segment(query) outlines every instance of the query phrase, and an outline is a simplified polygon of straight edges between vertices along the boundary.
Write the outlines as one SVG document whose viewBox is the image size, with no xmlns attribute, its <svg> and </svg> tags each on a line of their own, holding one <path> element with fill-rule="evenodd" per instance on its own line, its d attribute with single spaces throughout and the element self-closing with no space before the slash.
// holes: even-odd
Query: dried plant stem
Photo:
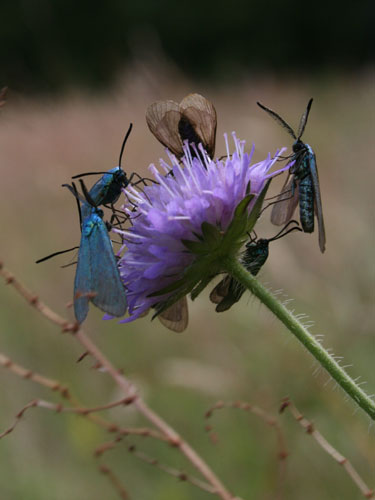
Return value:
<svg viewBox="0 0 375 500">
<path fill-rule="evenodd" d="M 91 413 L 86 407 L 82 407 L 77 399 L 73 397 L 68 387 L 55 380 L 46 377 L 24 367 L 16 363 L 2 353 L 0 353 L 0 366 L 2 366 L 21 378 L 29 380 L 48 388 L 55 392 L 59 392 L 62 397 L 70 402 L 71 405 L 76 409 L 81 407 L 82 411 L 81 414 L 94 423 L 112 433 L 117 433 L 122 436 L 135 435 L 146 437 L 151 437 L 163 441 L 167 441 L 167 438 L 162 434 L 157 431 L 146 427 L 138 428 L 123 427 L 111 422 Z"/>
<path fill-rule="evenodd" d="M 305 418 L 296 407 L 289 399 L 285 399 L 282 404 L 280 410 L 282 413 L 287 407 L 295 419 L 307 433 L 313 437 L 325 452 L 331 456 L 340 466 L 341 464 L 350 477 L 360 490 L 363 496 L 368 499 L 375 499 L 375 491 L 369 489 L 352 465 L 349 460 L 336 450 L 322 435 L 315 427 L 313 423 Z"/>
<path fill-rule="evenodd" d="M 45 317 L 55 324 L 61 327 L 64 332 L 70 332 L 74 334 L 74 338 L 80 343 L 107 372 L 122 390 L 126 398 L 133 398 L 132 403 L 142 415 L 167 437 L 166 438 L 171 445 L 179 449 L 180 451 L 200 473 L 213 488 L 213 493 L 223 500 L 233 500 L 234 496 L 228 491 L 219 479 L 210 468 L 191 446 L 179 436 L 179 434 L 157 414 L 150 408 L 146 404 L 138 394 L 135 387 L 127 378 L 114 368 L 112 364 L 84 332 L 77 323 L 70 323 L 49 308 L 35 295 L 28 290 L 8 271 L 4 267 L 0 261 L 0 272 L 7 284 L 11 284 L 27 302 L 40 312 Z"/>
<path fill-rule="evenodd" d="M 215 490 L 211 484 L 205 482 L 194 476 L 186 474 L 186 473 L 161 463 L 156 459 L 149 456 L 138 450 L 135 445 L 129 445 L 127 448 L 128 452 L 134 454 L 138 458 L 150 465 L 152 465 L 177 478 L 181 481 L 186 481 L 203 490 L 211 493 L 215 493 Z M 118 435 L 114 440 L 104 443 L 97 448 L 93 454 L 97 457 L 102 457 L 103 454 L 113 449 L 123 442 L 124 436 Z"/>
<path fill-rule="evenodd" d="M 99 467 L 100 472 L 101 472 L 107 476 L 118 493 L 123 500 L 128 500 L 131 498 L 130 497 L 123 486 L 120 481 L 110 468 L 106 465 L 102 464 Z"/>
<path fill-rule="evenodd" d="M 375 403 L 349 375 L 298 319 L 270 292 L 234 258 L 227 259 L 223 266 L 225 270 L 254 294 L 267 307 L 273 312 L 288 329 L 307 349 L 314 357 L 321 366 L 325 368 L 330 375 L 341 387 L 355 403 L 361 407 L 370 417 L 373 420 L 375 420 Z"/>
<path fill-rule="evenodd" d="M 181 481 L 186 481 L 199 488 L 210 493 L 214 494 L 215 492 L 214 488 L 210 484 L 206 483 L 195 477 L 161 463 L 157 460 L 153 458 L 138 450 L 134 445 L 130 445 L 127 450 L 141 460 L 149 464 L 150 465 L 154 466 L 170 475 L 174 476 Z"/>
<path fill-rule="evenodd" d="M 275 500 L 283 498 L 283 485 L 285 481 L 286 473 L 286 459 L 288 456 L 284 435 L 277 418 L 272 415 L 270 415 L 261 408 L 253 405 L 245 401 L 236 401 L 232 402 L 218 401 L 206 412 L 205 416 L 207 419 L 212 417 L 214 412 L 225 408 L 234 409 L 238 409 L 252 414 L 258 417 L 267 425 L 274 429 L 277 437 L 278 445 L 278 461 L 279 465 L 278 470 L 278 476 L 275 495 Z M 212 425 L 207 425 L 206 430 L 211 434 L 212 432 Z"/>
<path fill-rule="evenodd" d="M 141 414 L 165 435 L 171 445 L 177 447 L 202 475 L 214 488 L 214 491 L 217 495 L 226 500 L 230 500 L 234 497 L 225 489 L 221 482 L 196 452 L 177 434 L 175 430 L 171 427 L 157 414 L 150 408 L 146 404 L 136 393 L 134 385 L 115 369 L 109 361 L 93 343 L 85 333 L 80 328 L 75 335 L 77 339 L 86 349 L 108 372 L 116 382 L 123 390 L 125 394 L 130 393 L 134 398 L 133 404 Z"/>
<path fill-rule="evenodd" d="M 280 459 L 285 459 L 288 455 L 286 448 L 285 439 L 281 428 L 279 423 L 275 417 L 266 413 L 263 409 L 253 405 L 245 401 L 238 401 L 230 402 L 218 401 L 206 412 L 205 417 L 210 418 L 215 411 L 225 408 L 239 409 L 253 414 L 257 416 L 266 423 L 266 424 L 275 429 L 279 446 L 279 452 L 278 454 Z"/>
<path fill-rule="evenodd" d="M 53 411 L 57 413 L 72 413 L 87 416 L 95 412 L 110 409 L 116 407 L 130 404 L 127 398 L 123 400 L 92 408 L 78 407 L 65 407 L 61 404 L 56 404 L 40 399 L 34 399 L 22 408 L 20 412 L 16 415 L 16 419 L 13 425 L 0 434 L 0 439 L 12 432 L 26 411 L 31 408 L 42 408 Z M 130 434 L 141 435 L 152 435 L 152 430 L 143 428 L 144 429 L 127 429 L 121 434 L 126 435 Z"/>
<path fill-rule="evenodd" d="M 50 379 L 32 371 L 27 369 L 16 363 L 2 353 L 0 353 L 0 365 L 22 378 L 27 379 L 46 387 L 53 391 L 57 391 L 65 398 L 69 399 L 69 392 L 67 387 L 62 385 L 57 381 Z"/>
</svg>

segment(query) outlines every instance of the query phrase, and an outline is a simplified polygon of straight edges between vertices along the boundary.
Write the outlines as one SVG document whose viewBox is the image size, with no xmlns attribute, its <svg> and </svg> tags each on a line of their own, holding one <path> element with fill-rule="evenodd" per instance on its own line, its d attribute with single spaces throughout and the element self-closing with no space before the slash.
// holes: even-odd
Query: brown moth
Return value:
<svg viewBox="0 0 375 500">
<path fill-rule="evenodd" d="M 212 103 L 199 94 L 188 94 L 179 104 L 173 100 L 157 101 L 149 106 L 146 113 L 146 120 L 150 130 L 157 139 L 166 147 L 179 159 L 183 156 L 183 144 L 185 140 L 196 145 L 197 148 L 199 143 L 201 143 L 211 159 L 213 158 L 215 150 L 217 119 L 216 111 Z M 195 152 L 191 149 L 193 156 Z"/>
</svg>

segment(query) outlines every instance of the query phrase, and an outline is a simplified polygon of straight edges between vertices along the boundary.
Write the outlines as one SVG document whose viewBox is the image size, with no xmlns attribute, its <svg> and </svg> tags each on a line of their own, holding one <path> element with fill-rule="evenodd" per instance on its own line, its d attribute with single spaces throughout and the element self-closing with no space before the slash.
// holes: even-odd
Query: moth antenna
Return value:
<svg viewBox="0 0 375 500">
<path fill-rule="evenodd" d="M 270 243 L 270 241 L 274 241 L 281 238 L 285 236 L 291 232 L 296 230 L 301 231 L 303 230 L 299 227 L 299 225 L 298 221 L 294 220 L 290 220 L 274 237 L 268 240 Z M 292 225 L 290 224 L 295 224 L 297 225 L 293 227 L 288 230 L 289 231 L 284 232 L 288 226 Z"/>
<path fill-rule="evenodd" d="M 307 124 L 308 118 L 313 100 L 313 98 L 311 98 L 308 103 L 307 107 L 304 113 L 301 118 L 298 130 L 298 135 L 297 140 L 300 140 L 304 132 L 306 124 Z"/>
<path fill-rule="evenodd" d="M 77 174 L 79 175 L 72 176 L 72 179 L 75 179 L 80 178 L 85 176 L 94 175 L 102 175 L 108 173 L 104 171 L 100 171 L 98 172 L 88 172 L 81 174 Z"/>
<path fill-rule="evenodd" d="M 62 254 L 67 253 L 74 250 L 80 248 L 76 246 L 69 249 L 64 250 L 55 252 L 47 256 L 37 260 L 37 261 L 34 262 L 37 264 L 43 262 L 58 255 Z"/>
<path fill-rule="evenodd" d="M 130 134 L 132 129 L 133 125 L 134 124 L 130 123 L 128 130 L 124 138 L 121 149 L 119 157 L 119 161 L 118 166 L 121 166 L 121 163 L 124 150 L 125 146 L 125 145 Z"/>
<path fill-rule="evenodd" d="M 272 110 L 268 108 L 259 102 L 257 102 L 257 105 L 262 109 L 268 113 L 277 123 L 287 130 L 290 135 L 296 140 L 297 140 L 295 133 L 290 125 L 275 112 Z"/>
</svg>

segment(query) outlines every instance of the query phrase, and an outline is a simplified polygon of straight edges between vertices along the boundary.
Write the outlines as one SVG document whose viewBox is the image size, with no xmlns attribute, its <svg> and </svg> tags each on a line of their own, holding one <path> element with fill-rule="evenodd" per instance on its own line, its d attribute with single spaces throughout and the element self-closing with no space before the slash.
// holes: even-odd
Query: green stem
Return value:
<svg viewBox="0 0 375 500">
<path fill-rule="evenodd" d="M 371 419 L 375 420 L 375 402 L 367 395 L 324 348 L 294 316 L 290 311 L 276 299 L 274 295 L 270 292 L 234 258 L 227 258 L 224 264 L 224 269 L 231 275 L 248 289 L 281 320 L 291 333 L 293 333 L 314 357 L 327 371 L 331 376 L 352 399 L 369 415 Z"/>
</svg>

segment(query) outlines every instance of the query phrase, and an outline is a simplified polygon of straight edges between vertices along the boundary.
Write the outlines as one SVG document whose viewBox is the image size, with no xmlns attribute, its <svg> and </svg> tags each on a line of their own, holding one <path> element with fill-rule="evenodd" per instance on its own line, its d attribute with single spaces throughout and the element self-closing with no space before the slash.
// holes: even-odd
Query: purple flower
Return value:
<svg viewBox="0 0 375 500">
<path fill-rule="evenodd" d="M 124 191 L 129 202 L 123 208 L 132 219 L 132 226 L 124 231 L 117 230 L 123 237 L 127 250 L 119 262 L 120 273 L 127 290 L 128 306 L 130 316 L 121 322 L 133 321 L 158 302 L 168 300 L 173 302 L 173 294 L 177 291 L 172 289 L 174 283 L 182 283 L 187 271 L 199 258 L 185 241 L 190 240 L 193 245 L 203 241 L 202 231 L 203 227 L 214 226 L 220 238 L 231 226 L 237 206 L 247 197 L 251 200 L 245 211 L 247 219 L 261 192 L 270 178 L 289 168 L 289 164 L 276 172 L 268 173 L 284 149 L 258 163 L 251 165 L 254 146 L 249 154 L 244 152 L 245 141 L 239 141 L 233 132 L 235 151 L 231 156 L 229 150 L 228 139 L 225 134 L 227 156 L 225 160 L 211 160 L 200 145 L 201 154 L 192 159 L 189 147 L 185 144 L 182 165 L 168 150 L 171 166 L 160 159 L 162 173 L 152 164 L 149 168 L 157 183 L 146 187 L 140 191 L 129 185 Z M 240 228 L 240 246 L 236 240 L 233 247 L 236 253 L 246 237 L 247 226 L 243 223 Z"/>
</svg>

